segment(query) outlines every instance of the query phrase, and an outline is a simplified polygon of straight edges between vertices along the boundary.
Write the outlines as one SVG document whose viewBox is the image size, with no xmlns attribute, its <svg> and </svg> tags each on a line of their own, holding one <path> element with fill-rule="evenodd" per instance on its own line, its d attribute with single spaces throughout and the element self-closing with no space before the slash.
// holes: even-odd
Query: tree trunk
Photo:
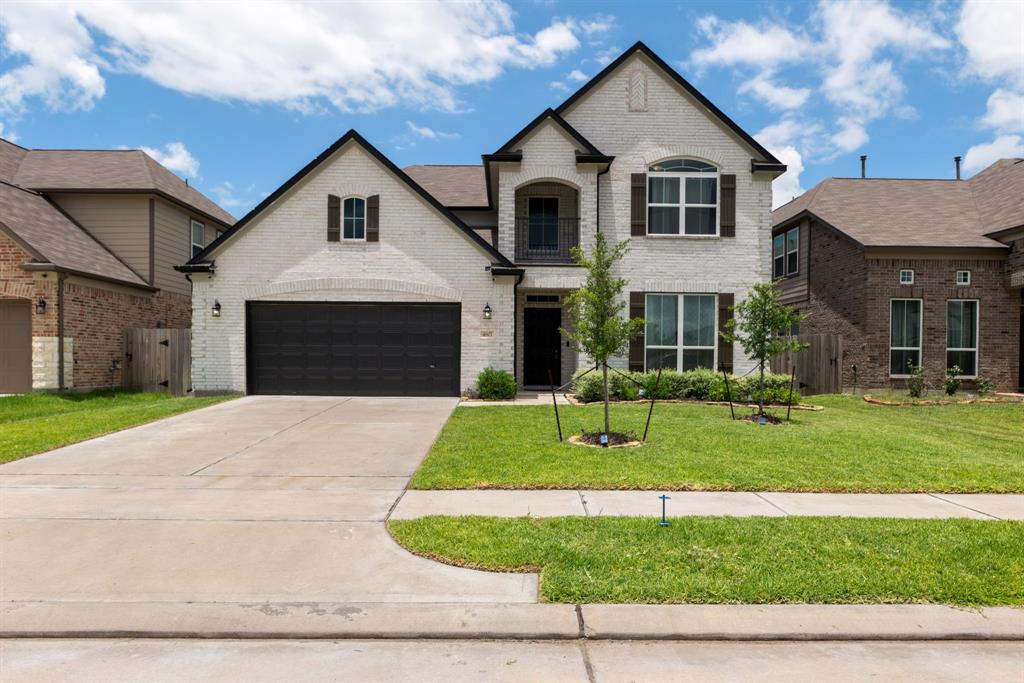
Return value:
<svg viewBox="0 0 1024 683">
<path fill-rule="evenodd" d="M 764 414 L 764 363 L 762 360 L 759 367 L 760 369 L 759 378 L 759 416 L 765 415 Z"/>
<path fill-rule="evenodd" d="M 604 432 L 606 435 L 610 434 L 609 405 L 608 364 L 603 362 L 603 376 L 604 398 Z"/>
</svg>

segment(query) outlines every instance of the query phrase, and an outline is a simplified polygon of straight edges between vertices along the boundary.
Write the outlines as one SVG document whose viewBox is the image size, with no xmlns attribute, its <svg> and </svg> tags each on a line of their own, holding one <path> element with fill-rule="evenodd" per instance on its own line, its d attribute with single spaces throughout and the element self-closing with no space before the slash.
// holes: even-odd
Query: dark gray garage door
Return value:
<svg viewBox="0 0 1024 683">
<path fill-rule="evenodd" d="M 450 396 L 459 394 L 460 328 L 460 304 L 249 302 L 248 307 L 248 391 L 255 394 Z"/>
</svg>

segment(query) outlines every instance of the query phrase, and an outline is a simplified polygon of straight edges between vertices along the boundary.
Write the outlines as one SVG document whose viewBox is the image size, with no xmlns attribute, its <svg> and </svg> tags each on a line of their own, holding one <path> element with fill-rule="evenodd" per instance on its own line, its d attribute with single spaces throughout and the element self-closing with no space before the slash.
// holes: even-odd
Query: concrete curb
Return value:
<svg viewBox="0 0 1024 683">
<path fill-rule="evenodd" d="M 937 605 L 616 605 L 433 603 L 161 603 L 9 602 L 0 604 L 0 638 L 66 638 L 301 639 L 626 640 L 725 641 L 926 641 L 949 640 L 1024 641 L 1024 609 L 1005 607 L 963 609 Z"/>
</svg>

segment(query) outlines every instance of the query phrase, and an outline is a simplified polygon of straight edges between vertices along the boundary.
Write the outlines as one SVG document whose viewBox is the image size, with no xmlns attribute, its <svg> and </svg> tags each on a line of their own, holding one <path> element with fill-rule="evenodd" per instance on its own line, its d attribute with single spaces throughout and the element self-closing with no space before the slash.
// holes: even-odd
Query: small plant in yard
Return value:
<svg viewBox="0 0 1024 683">
<path fill-rule="evenodd" d="M 910 396 L 914 398 L 919 398 L 924 395 L 926 388 L 926 384 L 922 365 L 914 365 L 913 362 L 908 360 L 909 376 L 907 380 L 907 389 Z"/>
<path fill-rule="evenodd" d="M 477 387 L 480 397 L 485 400 L 510 400 L 515 398 L 517 387 L 514 376 L 509 371 L 486 368 L 478 374 Z"/>
<path fill-rule="evenodd" d="M 978 374 L 976 380 L 976 393 L 980 396 L 988 396 L 993 392 L 994 386 L 994 381 L 985 376 Z"/>
<path fill-rule="evenodd" d="M 756 283 L 740 303 L 732 307 L 734 318 L 727 321 L 722 337 L 727 342 L 739 341 L 747 356 L 757 361 L 759 370 L 758 395 L 758 416 L 764 416 L 764 384 L 765 368 L 771 358 L 787 351 L 801 352 L 808 346 L 788 336 L 779 335 L 777 330 L 788 330 L 808 317 L 781 303 L 781 289 L 774 283 Z"/>
<path fill-rule="evenodd" d="M 947 369 L 944 379 L 944 387 L 945 393 L 949 396 L 953 396 L 959 389 L 961 385 L 961 380 L 959 376 L 961 373 L 961 369 L 958 365 L 954 365 Z"/>
<path fill-rule="evenodd" d="M 602 370 L 602 391 L 604 402 L 604 435 L 610 433 L 608 360 L 627 351 L 630 341 L 642 333 L 644 321 L 640 319 L 628 319 L 624 315 L 625 303 L 622 296 L 627 280 L 613 276 L 613 266 L 628 252 L 629 244 L 626 240 L 610 246 L 604 234 L 599 231 L 590 257 L 579 247 L 572 248 L 572 256 L 576 264 L 585 268 L 587 273 L 585 284 L 565 297 L 573 325 L 571 330 L 561 328 L 561 333 L 573 342 L 577 350 L 592 358 Z"/>
</svg>

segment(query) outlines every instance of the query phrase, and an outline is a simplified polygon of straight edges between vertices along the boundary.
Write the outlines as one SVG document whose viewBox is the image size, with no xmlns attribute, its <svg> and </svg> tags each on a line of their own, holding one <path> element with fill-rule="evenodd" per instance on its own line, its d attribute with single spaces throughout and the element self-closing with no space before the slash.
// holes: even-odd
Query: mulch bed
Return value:
<svg viewBox="0 0 1024 683">
<path fill-rule="evenodd" d="M 729 401 L 721 401 L 690 399 L 658 399 L 655 404 L 680 404 L 730 406 Z M 824 410 L 824 406 L 807 404 L 792 404 L 792 410 L 798 410 L 820 412 Z M 567 393 L 563 395 L 571 405 L 597 405 L 602 401 L 585 402 L 578 400 L 574 394 Z M 617 399 L 610 399 L 610 404 L 624 404 L 628 403 L 649 404 L 650 399 L 638 399 L 629 401 Z M 757 408 L 757 403 L 732 402 L 732 405 L 737 408 Z M 765 407 L 786 408 L 787 404 L 778 404 L 766 403 Z"/>
<path fill-rule="evenodd" d="M 875 405 L 896 406 L 925 406 L 948 405 L 961 405 L 977 403 L 1009 403 L 1018 402 L 1011 399 L 989 398 L 951 399 L 922 399 L 892 400 L 876 398 L 866 394 L 863 397 L 864 401 Z"/>
<path fill-rule="evenodd" d="M 767 424 L 780 425 L 787 423 L 783 420 L 774 415 L 766 413 L 764 416 Z M 739 418 L 738 419 L 746 421 L 750 421 L 755 423 L 759 423 L 759 415 L 755 413 L 755 414 L 746 415 Z"/>
<path fill-rule="evenodd" d="M 638 440 L 634 435 L 615 432 L 609 432 L 608 448 L 624 448 L 640 446 L 642 442 Z M 579 435 L 574 435 L 569 438 L 569 442 L 573 444 L 600 448 L 603 447 L 600 441 L 602 433 L 598 432 L 586 433 Z"/>
</svg>

